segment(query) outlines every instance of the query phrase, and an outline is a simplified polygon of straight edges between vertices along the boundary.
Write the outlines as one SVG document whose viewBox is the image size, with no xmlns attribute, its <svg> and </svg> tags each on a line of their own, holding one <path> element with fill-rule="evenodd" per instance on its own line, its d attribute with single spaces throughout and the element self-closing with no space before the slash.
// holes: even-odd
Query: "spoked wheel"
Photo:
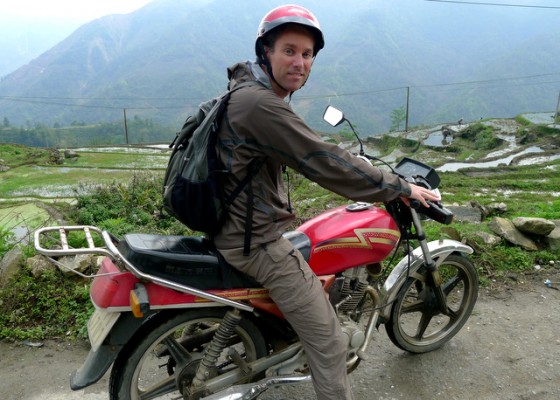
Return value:
<svg viewBox="0 0 560 400">
<path fill-rule="evenodd" d="M 123 349 L 116 360 L 111 373 L 109 389 L 111 400 L 184 399 L 179 388 L 191 382 L 205 350 L 217 331 L 226 311 L 222 309 L 199 309 L 156 319 L 137 335 Z M 250 362 L 267 355 L 267 347 L 261 334 L 254 324 L 244 317 L 235 329 L 235 333 L 226 339 L 226 347 L 219 356 L 213 375 L 219 375 L 238 367 L 231 359 L 236 358 L 243 361 Z"/>
<path fill-rule="evenodd" d="M 427 275 L 425 268 L 421 268 L 416 274 L 412 274 L 406 281 L 398 294 L 397 299 L 392 309 L 390 318 L 386 325 L 387 332 L 392 342 L 401 349 L 414 353 L 422 353 L 431 351 L 440 347 L 456 335 L 469 318 L 476 302 L 478 293 L 478 279 L 475 267 L 467 257 L 456 255 L 451 255 L 438 267 L 443 281 L 442 288 L 447 301 L 448 312 L 444 314 L 438 307 L 433 289 L 426 285 Z"/>
</svg>

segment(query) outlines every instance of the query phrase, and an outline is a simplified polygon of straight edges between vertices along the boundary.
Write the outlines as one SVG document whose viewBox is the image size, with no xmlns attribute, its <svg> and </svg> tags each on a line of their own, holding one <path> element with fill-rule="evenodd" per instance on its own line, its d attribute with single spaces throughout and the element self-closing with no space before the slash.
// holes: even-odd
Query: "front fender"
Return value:
<svg viewBox="0 0 560 400">
<path fill-rule="evenodd" d="M 394 268 L 386 280 L 381 290 L 380 297 L 382 308 L 380 314 L 380 319 L 385 320 L 389 318 L 391 307 L 407 277 L 409 273 L 415 273 L 424 263 L 424 258 L 421 248 L 417 246 L 410 255 L 405 255 Z M 472 254 L 474 249 L 458 241 L 445 239 L 447 240 L 438 240 L 427 243 L 429 251 L 437 267 L 452 253 L 459 253 Z"/>
<path fill-rule="evenodd" d="M 72 373 L 70 380 L 70 386 L 72 390 L 78 390 L 93 384 L 97 382 L 106 372 L 114 361 L 125 344 L 129 342 L 132 337 L 144 323 L 150 319 L 155 314 L 154 312 L 148 313 L 142 318 L 135 318 L 131 312 L 127 312 L 122 314 L 112 328 L 107 338 L 97 351 L 90 350 L 89 354 L 80 368 Z"/>
</svg>

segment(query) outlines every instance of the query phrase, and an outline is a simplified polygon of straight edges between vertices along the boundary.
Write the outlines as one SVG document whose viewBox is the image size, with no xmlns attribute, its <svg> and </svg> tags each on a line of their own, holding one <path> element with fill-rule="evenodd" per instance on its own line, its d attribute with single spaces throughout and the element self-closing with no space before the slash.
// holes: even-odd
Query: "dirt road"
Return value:
<svg viewBox="0 0 560 400">
<path fill-rule="evenodd" d="M 350 375 L 356 400 L 423 399 L 520 399 L 542 400 L 560 398 L 560 291 L 545 287 L 542 277 L 537 277 L 530 283 L 513 283 L 504 288 L 482 289 L 474 312 L 464 329 L 448 344 L 438 351 L 422 355 L 410 355 L 393 346 L 382 327 L 369 351 L 370 359 Z M 48 341 L 41 347 L 31 347 L 20 344 L 0 343 L 0 400 L 55 400 L 78 399 L 92 400 L 107 399 L 107 378 L 86 390 L 71 392 L 68 383 L 70 372 L 80 366 L 88 351 L 86 344 Z M 303 400 L 316 399 L 309 384 L 287 388 L 272 389 L 259 398 L 263 400 L 294 399 Z"/>
</svg>

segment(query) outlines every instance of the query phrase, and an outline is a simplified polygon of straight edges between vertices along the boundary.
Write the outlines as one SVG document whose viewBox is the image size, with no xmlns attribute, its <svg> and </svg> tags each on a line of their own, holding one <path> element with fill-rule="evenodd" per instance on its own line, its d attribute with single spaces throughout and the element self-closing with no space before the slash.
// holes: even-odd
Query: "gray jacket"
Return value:
<svg viewBox="0 0 560 400">
<path fill-rule="evenodd" d="M 259 65 L 249 62 L 235 64 L 228 69 L 230 90 L 244 81 L 257 80 L 261 84 L 242 88 L 232 94 L 218 137 L 217 149 L 225 167 L 233 173 L 224 186 L 226 193 L 231 193 L 238 182 L 246 176 L 248 163 L 255 158 L 264 159 L 264 164 L 251 182 L 254 199 L 251 244 L 266 243 L 277 239 L 289 228 L 295 216 L 288 210 L 287 197 L 282 178 L 281 165 L 285 164 L 321 186 L 351 200 L 370 202 L 391 200 L 399 196 L 411 194 L 409 184 L 396 176 L 373 166 L 335 145 L 325 142 L 295 114 L 287 103 L 273 92 L 268 78 Z M 243 246 L 248 198 L 246 193 L 242 191 L 230 208 L 224 226 L 219 234 L 213 238 L 217 249 L 239 248 Z"/>
</svg>

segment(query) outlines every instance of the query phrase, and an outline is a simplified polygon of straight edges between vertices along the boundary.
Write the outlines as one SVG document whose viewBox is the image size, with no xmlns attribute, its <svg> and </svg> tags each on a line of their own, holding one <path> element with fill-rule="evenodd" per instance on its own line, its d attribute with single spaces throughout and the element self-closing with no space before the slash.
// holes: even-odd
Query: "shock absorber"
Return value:
<svg viewBox="0 0 560 400">
<path fill-rule="evenodd" d="M 201 361 L 197 369 L 196 374 L 192 381 L 192 386 L 195 387 L 202 385 L 210 377 L 213 370 L 215 369 L 218 358 L 226 346 L 230 338 L 235 332 L 236 327 L 240 322 L 242 317 L 238 308 L 227 312 L 221 322 L 219 327 L 214 336 L 208 345 Z"/>
</svg>

